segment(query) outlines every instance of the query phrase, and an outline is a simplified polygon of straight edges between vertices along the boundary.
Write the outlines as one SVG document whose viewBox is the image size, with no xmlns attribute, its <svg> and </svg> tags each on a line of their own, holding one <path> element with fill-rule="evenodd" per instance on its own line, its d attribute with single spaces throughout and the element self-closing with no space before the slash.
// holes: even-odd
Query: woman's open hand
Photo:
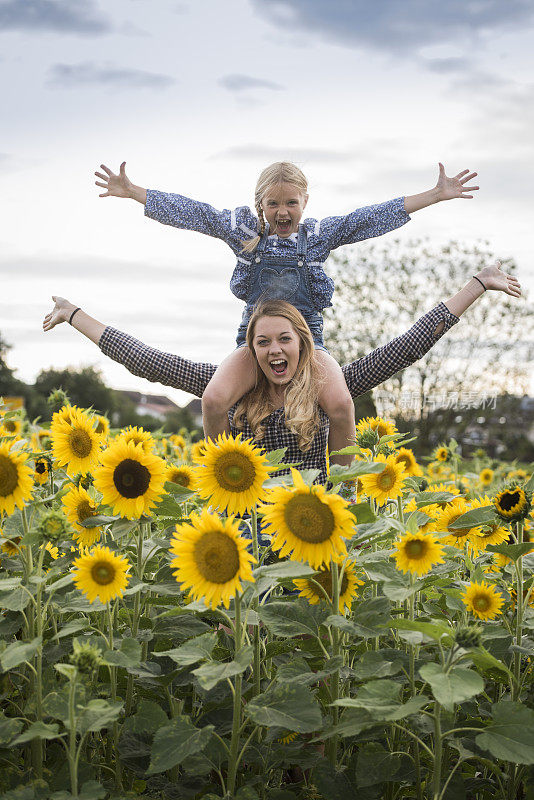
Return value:
<svg viewBox="0 0 534 800">
<path fill-rule="evenodd" d="M 448 177 L 445 173 L 445 169 L 443 164 L 439 162 L 439 174 L 436 186 L 439 201 L 459 198 L 468 199 L 472 199 L 474 195 L 466 193 L 479 190 L 479 186 L 465 186 L 468 182 L 478 175 L 476 172 L 470 172 L 467 168 L 453 177 Z"/>
<path fill-rule="evenodd" d="M 69 320 L 70 316 L 76 307 L 66 299 L 58 296 L 51 296 L 55 304 L 53 309 L 45 317 L 43 321 L 43 331 L 49 331 L 57 325 Z"/>
<path fill-rule="evenodd" d="M 501 262 L 497 260 L 493 265 L 485 267 L 475 275 L 482 281 L 487 290 L 501 291 L 513 297 L 521 297 L 521 288 L 519 282 L 515 276 L 507 274 L 501 270 Z"/>
<path fill-rule="evenodd" d="M 122 162 L 120 166 L 119 174 L 114 174 L 106 165 L 102 164 L 100 166 L 104 173 L 96 171 L 94 173 L 100 180 L 95 181 L 96 185 L 107 190 L 98 197 L 117 196 L 115 197 L 129 198 L 133 197 L 133 192 L 134 186 L 126 175 L 125 168 L 126 162 Z"/>
</svg>

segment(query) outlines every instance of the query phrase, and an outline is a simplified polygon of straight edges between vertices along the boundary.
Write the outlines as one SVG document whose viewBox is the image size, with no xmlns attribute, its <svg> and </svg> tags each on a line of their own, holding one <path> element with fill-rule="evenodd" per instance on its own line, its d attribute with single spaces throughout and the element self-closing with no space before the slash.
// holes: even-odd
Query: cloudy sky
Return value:
<svg viewBox="0 0 534 800">
<path fill-rule="evenodd" d="M 13 347 L 7 360 L 21 378 L 30 382 L 41 368 L 95 364 L 114 387 L 160 391 L 130 375 L 66 325 L 44 335 L 40 326 L 52 293 L 64 295 L 96 317 L 163 349 L 215 364 L 232 349 L 241 307 L 227 287 L 234 264 L 233 253 L 217 240 L 167 227 L 144 218 L 142 206 L 132 201 L 98 197 L 93 172 L 102 162 L 114 169 L 125 159 L 130 179 L 141 186 L 179 192 L 224 209 L 252 203 L 257 174 L 272 160 L 294 160 L 306 172 L 310 185 L 309 216 L 318 218 L 433 187 L 441 160 L 451 175 L 465 167 L 478 171 L 481 190 L 473 201 L 453 201 L 418 212 L 398 237 L 428 237 L 437 243 L 453 238 L 470 243 L 487 239 L 498 255 L 516 258 L 523 284 L 534 288 L 532 217 L 534 174 L 534 62 L 532 52 L 534 9 L 530 0 L 379 0 L 226 0 L 0 0 L 0 84 L 2 107 L 0 134 L 0 332 Z M 171 390 L 165 393 L 182 403 L 186 396 Z"/>
</svg>

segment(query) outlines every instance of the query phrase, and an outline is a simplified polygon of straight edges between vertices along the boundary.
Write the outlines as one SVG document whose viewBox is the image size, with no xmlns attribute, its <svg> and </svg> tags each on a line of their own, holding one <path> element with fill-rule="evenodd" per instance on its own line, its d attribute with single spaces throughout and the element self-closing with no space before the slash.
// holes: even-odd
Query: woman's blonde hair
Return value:
<svg viewBox="0 0 534 800">
<path fill-rule="evenodd" d="M 256 307 L 250 319 L 247 330 L 247 344 L 254 358 L 256 372 L 254 388 L 239 401 L 234 416 L 234 423 L 238 429 L 243 429 L 246 417 L 256 440 L 261 441 L 265 434 L 265 428 L 261 422 L 273 412 L 269 394 L 269 381 L 259 365 L 253 346 L 256 324 L 263 317 L 283 317 L 289 321 L 299 337 L 300 353 L 297 369 L 286 390 L 284 407 L 286 427 L 297 436 L 299 448 L 303 451 L 309 450 L 319 426 L 320 419 L 319 415 L 318 398 L 323 381 L 321 368 L 315 356 L 315 349 L 312 335 L 302 314 L 288 302 L 281 300 L 266 300 Z"/>
<path fill-rule="evenodd" d="M 271 187 L 284 183 L 288 183 L 293 185 L 303 194 L 307 194 L 307 179 L 299 168 L 291 162 L 275 162 L 263 170 L 260 175 L 257 182 L 255 192 L 255 206 L 258 216 L 260 227 L 260 231 L 259 235 L 249 240 L 242 241 L 244 252 L 253 252 L 259 243 L 265 231 L 265 220 L 261 204 L 266 191 Z"/>
</svg>

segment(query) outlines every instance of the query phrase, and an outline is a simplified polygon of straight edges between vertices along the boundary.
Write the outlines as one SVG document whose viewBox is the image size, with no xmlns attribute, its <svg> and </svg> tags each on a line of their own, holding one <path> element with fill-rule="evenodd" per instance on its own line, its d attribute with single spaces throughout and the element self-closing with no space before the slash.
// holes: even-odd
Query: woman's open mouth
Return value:
<svg viewBox="0 0 534 800">
<path fill-rule="evenodd" d="M 290 232 L 291 228 L 291 220 L 278 220 L 277 223 L 277 228 L 280 234 L 287 234 Z"/>
<path fill-rule="evenodd" d="M 281 376 L 285 375 L 287 370 L 287 361 L 283 359 L 278 359 L 270 362 L 270 368 L 276 375 Z"/>
</svg>

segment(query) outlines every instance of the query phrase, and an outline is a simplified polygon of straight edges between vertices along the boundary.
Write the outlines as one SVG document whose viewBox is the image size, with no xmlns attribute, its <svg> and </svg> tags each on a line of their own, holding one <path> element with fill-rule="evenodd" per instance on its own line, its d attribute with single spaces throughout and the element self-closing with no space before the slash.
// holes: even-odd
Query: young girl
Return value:
<svg viewBox="0 0 534 800">
<path fill-rule="evenodd" d="M 256 302 L 267 299 L 284 299 L 297 307 L 310 327 L 323 375 L 319 404 L 330 419 L 329 448 L 331 452 L 349 445 L 355 436 L 354 406 L 340 367 L 324 348 L 322 310 L 330 305 L 335 285 L 324 271 L 324 264 L 330 252 L 337 247 L 381 235 L 406 223 L 411 213 L 432 204 L 457 197 L 471 199 L 469 192 L 479 188 L 465 185 L 477 174 L 464 170 L 453 178 L 446 177 L 443 165 L 439 163 L 439 177 L 435 188 L 422 193 L 359 209 L 345 216 L 301 221 L 308 199 L 306 178 L 298 167 L 288 162 L 278 162 L 264 169 L 257 182 L 255 194 L 256 215 L 247 207 L 218 211 L 209 205 L 185 197 L 135 186 L 127 178 L 123 161 L 118 176 L 102 164 L 95 183 L 106 190 L 100 197 L 114 196 L 134 199 L 145 205 L 145 215 L 165 224 L 210 235 L 226 242 L 238 258 L 230 283 L 231 292 L 246 303 L 237 337 L 237 349 L 221 363 L 204 391 L 202 402 L 205 436 L 214 439 L 224 431 L 229 432 L 228 411 L 254 384 L 253 358 L 246 344 L 246 330 Z M 273 358 L 270 367 L 274 376 L 283 379 L 288 364 L 282 358 Z M 350 463 L 351 456 L 338 456 L 337 463 Z"/>
</svg>

